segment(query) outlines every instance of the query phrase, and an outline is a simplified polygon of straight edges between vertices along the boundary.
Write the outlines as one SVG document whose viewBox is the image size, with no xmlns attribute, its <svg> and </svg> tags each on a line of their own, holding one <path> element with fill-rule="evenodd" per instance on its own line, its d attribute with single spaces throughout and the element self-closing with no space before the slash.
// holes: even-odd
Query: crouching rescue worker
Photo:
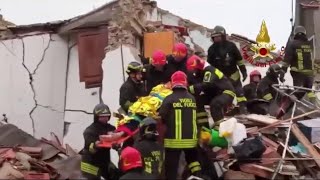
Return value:
<svg viewBox="0 0 320 180">
<path fill-rule="evenodd" d="M 287 69 L 290 65 L 290 73 L 292 76 L 294 86 L 303 87 L 312 89 L 313 85 L 314 78 L 313 73 L 312 48 L 312 44 L 308 39 L 306 35 L 306 29 L 302 26 L 296 26 L 294 29 L 294 36 L 293 40 L 289 41 L 285 51 L 284 63 L 283 68 L 286 73 Z M 315 103 L 316 98 L 315 93 L 311 91 L 307 93 L 310 102 Z M 303 92 L 301 93 L 296 93 L 297 98 L 300 99 L 306 94 Z"/>
<path fill-rule="evenodd" d="M 260 98 L 270 102 L 271 101 L 274 99 L 277 92 L 276 91 L 272 86 L 272 85 L 277 84 L 279 84 L 279 80 L 282 82 L 284 82 L 284 72 L 278 64 L 274 64 L 269 67 L 265 77 L 261 80 L 257 87 L 257 94 L 258 98 Z"/>
<path fill-rule="evenodd" d="M 146 88 L 147 94 L 149 94 L 153 87 L 154 87 L 160 84 L 169 82 L 170 80 L 170 75 L 166 72 L 167 68 L 167 63 L 166 56 L 164 52 L 160 50 L 156 50 L 152 55 L 151 64 L 148 64 L 144 66 L 143 73 L 144 79 L 146 83 Z"/>
<path fill-rule="evenodd" d="M 197 130 L 196 115 L 196 102 L 194 98 L 187 90 L 187 77 L 185 73 L 181 71 L 177 71 L 172 75 L 171 80 L 172 87 L 173 93 L 165 98 L 159 110 L 159 114 L 163 122 L 166 126 L 166 132 L 164 141 L 165 153 L 165 171 L 166 179 L 171 180 L 176 180 L 179 163 L 180 155 L 182 151 L 185 153 L 185 157 L 188 164 L 189 169 L 193 175 L 199 176 L 201 169 L 200 163 L 198 162 L 197 151 L 196 147 L 198 142 Z"/>
<path fill-rule="evenodd" d="M 121 151 L 120 160 L 120 168 L 124 174 L 125 175 L 121 176 L 120 180 L 133 180 L 152 179 L 157 179 L 157 178 L 150 175 L 148 175 L 144 173 L 143 164 L 142 158 L 140 152 L 136 149 L 128 146 Z"/>
<path fill-rule="evenodd" d="M 247 98 L 247 108 L 249 113 L 266 115 L 268 112 L 269 102 L 265 100 L 261 99 L 258 98 L 257 93 L 257 87 L 260 82 L 262 77 L 260 72 L 256 70 L 255 70 L 250 73 L 250 83 L 244 86 L 243 90 L 244 90 L 245 97 Z"/>
<path fill-rule="evenodd" d="M 233 100 L 235 97 L 234 89 L 230 81 L 224 75 L 220 70 L 214 67 L 209 65 L 210 66 L 205 67 L 205 61 L 198 57 L 194 55 L 188 59 L 187 66 L 188 70 L 194 73 L 196 77 L 200 77 L 202 81 L 196 84 L 189 86 L 189 91 L 194 94 L 199 94 L 202 92 L 204 92 L 206 98 L 203 99 L 207 102 L 201 102 L 203 106 L 209 104 L 210 106 L 210 112 L 214 122 L 218 122 L 224 118 L 224 107 L 228 106 L 228 105 L 232 104 Z"/>
<path fill-rule="evenodd" d="M 158 178 L 162 177 L 161 176 L 163 161 L 163 147 L 157 142 L 159 134 L 157 130 L 157 122 L 152 118 L 148 117 L 143 120 L 143 124 L 140 128 L 140 140 L 136 141 L 133 147 L 137 149 L 141 154 L 143 159 L 145 173 L 148 174 L 152 175 Z"/>
<path fill-rule="evenodd" d="M 257 97 L 260 99 L 262 99 L 268 102 L 267 108 L 266 106 L 265 109 L 265 114 L 269 113 L 269 107 L 271 103 L 274 99 L 277 93 L 277 91 L 271 85 L 278 84 L 280 79 L 280 82 L 284 82 L 284 72 L 278 64 L 274 64 L 270 66 L 267 72 L 265 77 L 261 80 L 257 87 Z"/>
<path fill-rule="evenodd" d="M 122 109 L 127 113 L 129 108 L 134 102 L 138 100 L 139 97 L 146 95 L 142 78 L 142 70 L 143 68 L 141 64 L 137 62 L 130 62 L 128 66 L 126 71 L 129 76 L 126 81 L 121 87 L 120 90 L 120 94 L 119 103 Z"/>
<path fill-rule="evenodd" d="M 229 78 L 233 86 L 234 86 L 237 97 L 237 102 L 240 109 L 240 113 L 247 113 L 246 107 L 246 103 L 247 99 L 245 98 L 242 86 L 240 74 L 238 68 L 239 66 L 244 82 L 247 77 L 247 71 L 242 59 L 242 55 L 236 45 L 232 42 L 227 40 L 226 37 L 227 36 L 225 28 L 221 26 L 216 26 L 211 36 L 214 43 L 209 47 L 208 52 L 208 63 L 218 69 L 228 78 Z"/>
<path fill-rule="evenodd" d="M 252 100 L 257 99 L 257 86 L 259 82 L 260 82 L 262 77 L 260 72 L 256 70 L 255 70 L 250 73 L 250 83 L 244 86 L 243 88 L 245 96 L 247 100 L 247 101 L 251 101 Z"/>
<path fill-rule="evenodd" d="M 111 117 L 111 113 L 108 106 L 104 104 L 98 104 L 94 109 L 93 114 L 94 112 L 94 122 L 90 126 L 86 128 L 83 134 L 85 143 L 84 148 L 82 151 L 82 155 L 81 170 L 82 174 L 85 178 L 94 180 L 99 179 L 102 177 L 107 180 L 117 178 L 112 175 L 118 175 L 117 169 L 115 167 L 112 163 L 110 159 L 110 149 L 106 148 L 100 148 L 96 146 L 99 142 L 99 135 L 105 135 L 115 130 L 115 127 L 108 123 Z"/>
</svg>

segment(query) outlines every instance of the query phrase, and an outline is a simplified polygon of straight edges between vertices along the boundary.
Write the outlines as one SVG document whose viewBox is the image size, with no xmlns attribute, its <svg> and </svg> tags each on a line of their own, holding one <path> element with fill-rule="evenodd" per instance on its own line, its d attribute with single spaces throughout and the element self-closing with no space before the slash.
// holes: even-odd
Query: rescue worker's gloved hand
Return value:
<svg viewBox="0 0 320 180">
<path fill-rule="evenodd" d="M 141 55 L 141 54 L 137 55 L 139 56 L 141 61 L 143 65 L 148 64 L 150 64 L 151 60 L 150 62 L 150 58 L 147 58 Z"/>
</svg>

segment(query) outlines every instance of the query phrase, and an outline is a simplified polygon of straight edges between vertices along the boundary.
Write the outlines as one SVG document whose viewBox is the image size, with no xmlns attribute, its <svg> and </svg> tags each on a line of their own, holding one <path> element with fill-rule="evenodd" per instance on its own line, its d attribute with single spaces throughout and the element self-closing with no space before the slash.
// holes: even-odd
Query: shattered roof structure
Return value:
<svg viewBox="0 0 320 180">
<path fill-rule="evenodd" d="M 1 123 L 0 124 L 0 179 L 7 179 L 9 174 L 11 173 L 10 177 L 30 179 L 53 179 L 60 178 L 64 179 L 71 178 L 79 178 L 80 174 L 79 168 L 80 166 L 80 156 L 67 146 L 67 149 L 63 148 L 58 142 L 52 140 L 42 139 L 40 140 L 36 139 L 22 130 L 11 124 Z M 22 157 L 27 158 L 28 164 L 22 163 L 22 167 L 12 168 L 23 161 Z"/>
</svg>

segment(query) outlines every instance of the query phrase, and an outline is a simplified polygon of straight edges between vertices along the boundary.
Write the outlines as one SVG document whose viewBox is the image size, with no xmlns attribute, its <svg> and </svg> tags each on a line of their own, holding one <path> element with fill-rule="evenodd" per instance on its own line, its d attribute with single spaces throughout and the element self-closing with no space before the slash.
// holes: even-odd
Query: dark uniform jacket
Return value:
<svg viewBox="0 0 320 180">
<path fill-rule="evenodd" d="M 237 66 L 239 66 L 239 68 L 242 74 L 246 73 L 246 68 L 244 64 L 243 63 L 242 56 L 239 50 L 235 44 L 233 42 L 229 41 L 224 41 L 226 42 L 219 43 L 215 43 L 210 46 L 208 50 L 208 55 L 207 60 L 209 64 L 217 68 L 221 71 L 228 77 L 229 77 L 236 72 L 238 72 L 238 70 Z"/>
<path fill-rule="evenodd" d="M 245 97 L 246 97 L 248 101 L 252 100 L 257 99 L 257 83 L 252 82 L 248 84 L 243 87 Z"/>
<path fill-rule="evenodd" d="M 154 180 L 161 179 L 153 176 L 154 175 L 149 175 L 144 173 L 143 170 L 139 169 L 134 169 L 132 170 L 131 170 L 127 172 L 122 176 L 121 175 L 120 180 Z"/>
<path fill-rule="evenodd" d="M 163 121 L 166 126 L 166 130 L 164 142 L 164 147 L 167 148 L 181 149 L 188 148 L 192 148 L 196 147 L 197 143 L 197 120 L 196 116 L 197 110 L 195 98 L 185 89 L 181 88 L 174 88 L 173 93 L 165 98 L 159 110 L 159 114 Z"/>
<path fill-rule="evenodd" d="M 163 154 L 163 147 L 156 141 L 148 140 L 142 139 L 144 140 L 136 141 L 133 147 L 137 149 L 141 154 L 143 159 L 144 165 L 144 169 L 146 174 L 151 174 L 157 177 L 160 177 L 162 168 L 163 160 L 164 159 Z"/>
<path fill-rule="evenodd" d="M 272 86 L 272 85 L 277 84 L 279 83 L 277 79 L 272 78 L 267 75 L 263 78 L 262 79 L 259 83 L 257 87 L 257 97 L 260 99 L 265 99 L 263 100 L 269 101 L 273 100 L 275 97 L 277 92 L 276 91 Z"/>
<path fill-rule="evenodd" d="M 173 73 L 175 73 L 177 71 L 181 71 L 185 73 L 187 75 L 188 79 L 188 83 L 191 84 L 196 80 L 192 79 L 195 77 L 187 70 L 187 68 L 186 64 L 189 57 L 187 55 L 182 61 L 178 62 L 175 61 L 173 56 L 172 55 L 168 55 L 167 58 L 167 67 L 166 73 L 168 77 L 171 77 Z"/>
<path fill-rule="evenodd" d="M 144 66 L 144 79 L 146 83 L 146 92 L 149 94 L 153 87 L 154 87 L 162 83 L 166 83 L 170 81 L 170 74 L 167 73 L 167 65 L 165 65 L 163 71 L 157 71 L 154 66 L 150 65 L 152 64 L 148 64 Z"/>
<path fill-rule="evenodd" d="M 227 94 L 233 97 L 234 98 L 235 97 L 234 88 L 231 83 L 224 75 L 220 70 L 212 66 L 208 66 L 201 72 L 200 76 L 203 82 L 195 84 L 189 88 L 191 93 L 198 94 L 202 92 L 203 92 L 210 98 L 212 98 L 223 93 Z"/>
<path fill-rule="evenodd" d="M 312 54 L 312 44 L 306 39 L 305 41 L 299 40 L 293 40 L 289 41 L 287 48 L 286 46 L 284 61 L 286 64 L 286 66 L 290 66 L 291 67 L 291 71 L 300 72 L 304 73 L 308 75 L 312 75 L 313 71 Z"/>
<path fill-rule="evenodd" d="M 95 168 L 85 167 L 88 166 L 93 166 L 97 167 L 102 174 L 104 174 L 104 171 L 107 171 L 109 165 L 110 159 L 110 149 L 106 148 L 99 148 L 95 146 L 95 142 L 100 140 L 99 139 L 100 134 L 101 135 L 108 134 L 108 132 L 111 132 L 115 130 L 115 127 L 109 124 L 103 124 L 99 122 L 95 122 L 90 125 L 90 126 L 86 128 L 83 134 L 85 142 L 84 148 L 82 152 L 82 159 L 81 170 L 86 169 L 93 169 Z M 92 174 L 92 173 L 87 172 L 87 173 Z"/>
<path fill-rule="evenodd" d="M 146 94 L 143 83 L 135 83 L 129 76 L 125 83 L 121 86 L 120 90 L 120 94 L 119 103 L 123 110 L 127 112 L 130 105 L 131 105 L 138 100 L 139 97 L 143 96 L 147 95 Z"/>
</svg>

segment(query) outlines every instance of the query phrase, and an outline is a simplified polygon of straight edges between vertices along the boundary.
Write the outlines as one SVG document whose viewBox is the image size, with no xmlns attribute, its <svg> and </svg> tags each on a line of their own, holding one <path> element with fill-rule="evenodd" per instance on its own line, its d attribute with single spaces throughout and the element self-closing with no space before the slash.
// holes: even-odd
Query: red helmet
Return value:
<svg viewBox="0 0 320 180">
<path fill-rule="evenodd" d="M 250 75 L 250 82 L 256 82 L 260 80 L 261 78 L 261 73 L 257 70 L 255 70 L 251 72 Z M 253 78 L 256 76 L 260 77 L 259 78 L 259 80 Z"/>
<path fill-rule="evenodd" d="M 165 65 L 166 63 L 166 54 L 161 50 L 157 50 L 153 52 L 152 59 L 152 65 Z"/>
<path fill-rule="evenodd" d="M 137 149 L 127 146 L 129 147 L 124 148 L 121 153 L 120 158 L 121 163 L 120 163 L 122 171 L 126 172 L 127 171 L 131 169 L 139 167 L 143 167 L 141 154 L 140 153 Z"/>
<path fill-rule="evenodd" d="M 187 61 L 187 70 L 190 71 L 199 70 L 203 70 L 205 65 L 205 61 L 203 60 L 199 57 L 195 55 L 191 56 Z"/>
<path fill-rule="evenodd" d="M 187 76 L 184 72 L 180 71 L 178 71 L 174 73 L 171 77 L 171 82 L 172 88 L 179 87 L 181 87 L 186 88 L 188 84 L 187 81 Z"/>
<path fill-rule="evenodd" d="M 176 43 L 173 48 L 173 56 L 178 57 L 184 57 L 186 56 L 188 51 L 187 46 L 183 43 Z"/>
</svg>

